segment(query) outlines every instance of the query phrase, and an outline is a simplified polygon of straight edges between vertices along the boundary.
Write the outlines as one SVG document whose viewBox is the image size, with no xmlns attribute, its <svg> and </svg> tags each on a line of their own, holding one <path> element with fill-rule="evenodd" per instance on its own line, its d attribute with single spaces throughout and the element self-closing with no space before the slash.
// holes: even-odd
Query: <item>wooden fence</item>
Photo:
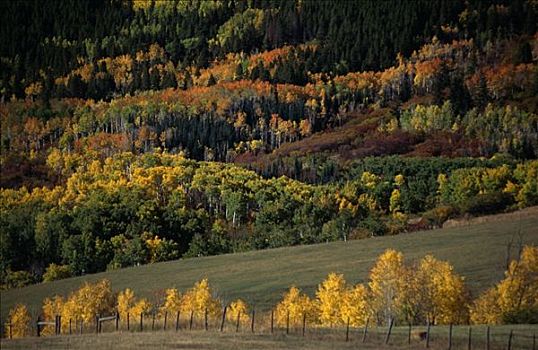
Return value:
<svg viewBox="0 0 538 350">
<path fill-rule="evenodd" d="M 93 323 L 88 324 L 85 332 L 84 321 L 68 319 L 68 329 L 62 329 L 62 317 L 58 314 L 54 320 L 42 320 L 39 316 L 35 324 L 35 333 L 38 337 L 43 336 L 42 331 L 44 327 L 54 326 L 54 335 L 91 333 L 92 326 L 96 335 L 107 331 L 111 332 L 158 331 L 176 331 L 199 330 L 224 332 L 228 331 L 241 332 L 247 330 L 252 333 L 260 333 L 273 334 L 279 332 L 287 335 L 314 336 L 318 338 L 324 335 L 331 335 L 331 339 L 337 338 L 340 331 L 342 341 L 348 342 L 353 340 L 365 343 L 370 341 L 382 344 L 390 344 L 395 324 L 394 320 L 390 321 L 388 326 L 373 328 L 369 319 L 365 320 L 365 326 L 359 328 L 350 326 L 349 317 L 344 328 L 325 328 L 318 326 L 309 327 L 306 313 L 299 324 L 290 324 L 290 316 L 288 312 L 284 326 L 275 325 L 275 314 L 273 309 L 267 314 L 259 316 L 255 309 L 248 315 L 250 319 L 248 326 L 240 321 L 246 316 L 240 312 L 228 318 L 230 308 L 224 307 L 220 316 L 211 320 L 207 309 L 201 317 L 196 317 L 196 313 L 192 310 L 185 319 L 179 310 L 175 314 L 166 312 L 162 315 L 142 313 L 138 315 L 127 314 L 123 320 L 118 312 L 108 316 L 96 315 Z M 402 334 L 402 325 L 400 325 L 399 339 L 398 343 L 406 343 L 410 346 L 414 341 L 419 346 L 429 349 L 433 340 L 438 344 L 444 341 L 448 350 L 454 349 L 453 325 L 449 325 L 444 335 L 436 334 L 436 340 L 432 339 L 432 329 L 436 327 L 428 323 L 424 325 L 405 325 L 406 334 Z M 458 348 L 474 349 L 479 347 L 488 350 L 492 349 L 492 331 L 488 325 L 479 335 L 472 326 L 459 326 L 461 332 L 462 327 L 466 327 L 465 347 L 461 347 L 462 337 Z M 525 349 L 536 350 L 536 334 L 528 335 L 510 329 L 509 334 L 496 334 L 496 348 L 499 348 L 499 336 L 505 339 L 503 348 L 509 350 L 515 350 L 514 343 L 525 341 Z M 13 325 L 9 321 L 5 325 L 7 339 L 13 339 Z M 131 320 L 138 322 L 138 327 L 132 327 Z M 103 325 L 108 325 L 107 329 L 103 329 Z"/>
</svg>

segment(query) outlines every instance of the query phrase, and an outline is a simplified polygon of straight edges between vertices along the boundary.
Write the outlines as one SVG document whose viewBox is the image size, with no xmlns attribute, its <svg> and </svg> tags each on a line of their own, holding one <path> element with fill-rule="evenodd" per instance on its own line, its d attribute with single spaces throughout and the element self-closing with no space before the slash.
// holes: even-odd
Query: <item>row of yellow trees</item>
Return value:
<svg viewBox="0 0 538 350">
<path fill-rule="evenodd" d="M 348 322 L 352 326 L 364 326 L 369 319 L 372 324 L 383 325 L 391 322 L 421 324 L 428 322 L 435 324 L 454 324 L 477 323 L 497 324 L 518 321 L 518 315 L 529 315 L 538 312 L 538 247 L 526 246 L 522 251 L 520 258 L 511 262 L 503 280 L 472 301 L 465 287 L 464 278 L 456 274 L 450 264 L 428 255 L 415 264 L 405 264 L 403 253 L 389 249 L 379 256 L 369 275 L 369 281 L 364 284 L 348 285 L 342 274 L 330 273 L 324 281 L 318 285 L 315 298 L 311 298 L 292 285 L 275 308 L 276 323 L 280 326 L 300 324 L 305 317 L 309 324 L 327 327 L 343 325 Z M 213 318 L 222 317 L 223 305 L 211 289 L 207 279 L 202 279 L 183 294 L 175 288 L 166 289 L 161 305 L 152 305 L 147 299 L 137 298 L 131 289 L 122 290 L 115 297 L 108 280 L 103 280 L 92 284 L 88 282 L 65 298 L 58 296 L 44 299 L 42 311 L 43 319 L 52 320 L 60 314 L 63 330 L 67 332 L 69 319 L 93 323 L 96 314 L 109 314 L 117 311 L 123 320 L 129 314 L 134 316 L 154 312 L 161 318 L 165 313 L 174 314 L 178 312 L 186 317 L 194 316 L 199 319 L 207 315 Z M 9 315 L 12 337 L 21 337 L 31 334 L 31 318 L 26 305 L 19 304 L 12 309 Z M 236 322 L 238 313 L 243 324 L 250 322 L 248 305 L 239 298 L 227 306 L 226 319 Z M 52 326 L 46 326 L 41 334 L 51 334 L 55 331 Z"/>
<path fill-rule="evenodd" d="M 349 320 L 350 326 L 362 326 L 370 320 L 380 325 L 389 323 L 396 320 L 408 323 L 422 323 L 428 320 L 435 323 L 466 323 L 469 319 L 466 305 L 467 295 L 462 278 L 456 274 L 448 263 L 440 261 L 429 255 L 423 258 L 418 264 L 406 266 L 402 253 L 389 249 L 380 256 L 370 273 L 370 278 L 368 284 L 347 285 L 343 275 L 332 273 L 318 286 L 315 299 L 311 299 L 293 286 L 277 307 L 277 320 L 281 323 L 289 317 L 291 323 L 301 322 L 304 314 L 312 322 L 316 322 L 323 326 L 333 326 L 346 324 Z"/>
<path fill-rule="evenodd" d="M 379 325 L 387 324 L 392 321 L 419 324 L 427 322 L 434 324 L 492 324 L 532 322 L 532 315 L 538 314 L 538 248 L 533 246 L 525 246 L 519 259 L 511 262 L 503 280 L 473 300 L 465 287 L 464 278 L 456 274 L 450 264 L 428 255 L 415 264 L 405 264 L 403 254 L 391 249 L 387 250 L 380 256 L 371 271 L 368 284 L 347 285 L 343 275 L 332 273 L 318 286 L 315 299 L 311 299 L 295 287 L 291 288 L 277 306 L 277 322 L 282 325 L 289 319 L 292 324 L 300 323 L 305 315 L 309 321 L 324 326 L 345 325 L 348 321 L 351 326 L 364 326 L 369 319 Z"/>
</svg>

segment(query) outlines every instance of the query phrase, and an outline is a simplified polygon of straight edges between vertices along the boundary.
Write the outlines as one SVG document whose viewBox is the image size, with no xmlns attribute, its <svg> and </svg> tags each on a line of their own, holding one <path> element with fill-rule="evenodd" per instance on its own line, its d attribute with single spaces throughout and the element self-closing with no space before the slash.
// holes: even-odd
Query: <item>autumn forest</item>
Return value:
<svg viewBox="0 0 538 350">
<path fill-rule="evenodd" d="M 177 259 L 308 244 L 364 239 L 442 227 L 450 219 L 500 213 L 538 205 L 538 2 L 531 0 L 312 1 L 308 0 L 124 0 L 36 1 L 0 1 L 0 154 L 0 273 L 2 290 L 98 272 Z M 389 251 L 378 261 L 396 264 L 388 269 L 401 276 L 419 275 L 454 294 L 454 306 L 433 297 L 428 302 L 443 310 L 437 322 L 535 322 L 536 302 L 528 301 L 524 309 L 493 312 L 494 292 L 477 299 L 471 311 L 459 309 L 466 299 L 463 283 L 448 264 L 427 255 L 417 267 L 405 266 L 399 252 Z M 347 288 L 342 275 L 329 275 L 316 301 L 303 300 L 298 290 L 290 290 L 285 301 L 318 311 L 321 323 L 338 324 L 348 317 L 361 326 L 367 307 L 334 310 L 322 303 L 337 299 L 356 305 L 369 293 L 377 293 L 375 266 L 370 284 Z M 430 310 L 412 309 L 425 301 L 410 300 L 420 282 L 395 284 L 402 296 L 398 317 L 426 320 Z M 69 300 L 45 300 L 44 311 L 62 313 Z M 524 257 L 529 272 L 537 256 L 536 248 L 526 246 Z M 178 292 L 170 289 L 168 297 L 171 310 L 183 308 Z M 445 288 L 427 273 L 432 269 L 445 270 Z M 506 282 L 495 289 L 511 303 Z M 134 303 L 130 290 L 116 298 Z M 529 289 L 538 287 L 531 277 Z M 101 288 L 110 293 L 106 280 Z"/>
</svg>

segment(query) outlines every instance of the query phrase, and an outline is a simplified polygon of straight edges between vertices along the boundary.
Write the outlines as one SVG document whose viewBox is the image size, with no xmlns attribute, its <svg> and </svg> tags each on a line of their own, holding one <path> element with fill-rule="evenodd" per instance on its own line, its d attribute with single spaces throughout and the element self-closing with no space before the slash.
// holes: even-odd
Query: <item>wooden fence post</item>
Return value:
<svg viewBox="0 0 538 350">
<path fill-rule="evenodd" d="M 120 319 L 119 312 L 116 311 L 116 315 L 114 316 L 116 316 L 115 321 L 115 327 L 116 333 L 119 329 L 119 323 Z"/>
<path fill-rule="evenodd" d="M 411 344 L 411 339 L 412 325 L 410 322 L 408 325 L 408 344 Z"/>
<path fill-rule="evenodd" d="M 152 314 L 152 331 L 154 331 L 155 325 L 155 320 L 156 316 L 154 311 Z"/>
<path fill-rule="evenodd" d="M 72 333 L 72 320 L 70 317 L 69 322 L 69 335 L 73 334 Z"/>
<path fill-rule="evenodd" d="M 251 332 L 254 333 L 255 317 L 255 309 L 253 308 L 252 312 L 251 327 Z"/>
<path fill-rule="evenodd" d="M 164 318 L 163 330 L 166 330 L 167 326 L 167 319 L 168 311 L 165 311 Z"/>
<path fill-rule="evenodd" d="M 99 332 L 99 315 L 97 314 L 95 318 L 96 322 L 96 327 L 95 331 L 97 335 Z"/>
<path fill-rule="evenodd" d="M 271 313 L 271 327 L 270 329 L 272 335 L 274 331 L 274 311 L 272 308 Z"/>
<path fill-rule="evenodd" d="M 223 310 L 222 318 L 220 328 L 220 332 L 223 332 L 224 328 L 225 321 L 227 309 L 227 306 L 225 306 Z"/>
<path fill-rule="evenodd" d="M 61 315 L 58 315 L 58 335 L 61 335 L 61 330 L 62 326 L 61 321 Z"/>
<path fill-rule="evenodd" d="M 350 322 L 350 318 L 348 315 L 347 319 L 346 332 L 346 342 L 350 341 L 349 340 L 349 330 Z"/>
<path fill-rule="evenodd" d="M 179 323 L 180 315 L 180 311 L 177 311 L 176 318 L 176 325 L 175 327 L 176 333 L 179 329 Z"/>
<path fill-rule="evenodd" d="M 303 321 L 302 330 L 302 334 L 303 338 L 305 336 L 306 324 L 306 313 L 303 313 Z"/>
<path fill-rule="evenodd" d="M 289 334 L 289 319 L 290 321 L 289 309 L 287 312 L 286 327 L 286 334 Z"/>
<path fill-rule="evenodd" d="M 470 325 L 468 332 L 468 350 L 471 350 L 472 348 L 472 328 Z"/>
<path fill-rule="evenodd" d="M 143 312 L 141 312 L 140 317 L 140 330 L 142 333 L 143 329 Z"/>
<path fill-rule="evenodd" d="M 488 325 L 486 329 L 486 350 L 490 350 L 490 326 Z"/>
<path fill-rule="evenodd" d="M 194 314 L 194 310 L 191 310 L 190 318 L 189 329 L 190 330 L 192 330 L 193 322 Z"/>
<path fill-rule="evenodd" d="M 392 317 L 389 324 L 389 327 L 386 335 L 385 344 L 389 344 L 387 343 L 389 342 L 392 329 L 394 323 L 394 319 Z"/>
<path fill-rule="evenodd" d="M 448 346 L 448 350 L 451 350 L 452 348 L 452 335 L 453 327 L 452 322 L 449 326 L 449 333 Z"/>
<path fill-rule="evenodd" d="M 367 318 L 363 334 L 362 342 L 364 343 L 366 340 L 367 333 L 368 329 L 369 322 L 369 318 Z"/>
<path fill-rule="evenodd" d="M 430 330 L 431 324 L 429 319 L 429 317 L 427 321 L 427 325 L 426 342 L 426 348 L 429 348 L 430 338 Z"/>
<path fill-rule="evenodd" d="M 512 342 L 513 334 L 513 330 L 510 330 L 508 341 L 508 343 L 507 350 L 511 350 Z"/>
<path fill-rule="evenodd" d="M 274 331 L 274 311 L 272 308 L 271 313 L 271 327 L 270 329 L 272 335 Z"/>
<path fill-rule="evenodd" d="M 129 332 L 130 328 L 130 315 L 131 314 L 127 313 L 127 329 Z"/>
<path fill-rule="evenodd" d="M 40 320 L 40 316 L 37 317 L 36 326 L 36 333 L 37 337 L 40 337 L 41 333 L 40 335 L 40 323 L 39 325 Z"/>
<path fill-rule="evenodd" d="M 58 335 L 59 334 L 58 327 L 58 315 L 55 315 L 55 335 Z"/>
<path fill-rule="evenodd" d="M 237 332 L 239 331 L 240 323 L 241 310 L 239 310 L 237 316 L 236 331 Z"/>
<path fill-rule="evenodd" d="M 208 311 L 206 307 L 204 315 L 204 327 L 207 332 L 208 330 Z"/>
</svg>

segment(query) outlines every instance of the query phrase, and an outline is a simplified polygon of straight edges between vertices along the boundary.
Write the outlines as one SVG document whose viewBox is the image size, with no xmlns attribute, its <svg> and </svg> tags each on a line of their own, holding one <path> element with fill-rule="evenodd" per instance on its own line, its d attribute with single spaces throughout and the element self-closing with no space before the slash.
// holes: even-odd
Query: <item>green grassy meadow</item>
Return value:
<svg viewBox="0 0 538 350">
<path fill-rule="evenodd" d="M 352 241 L 293 247 L 217 256 L 186 259 L 122 269 L 46 283 L 1 292 L 1 317 L 5 321 L 9 309 L 17 303 L 27 304 L 36 317 L 44 298 L 56 294 L 66 295 L 86 281 L 94 281 L 104 278 L 109 279 L 114 290 L 118 291 L 129 287 L 137 294 L 152 299 L 162 289 L 176 287 L 183 291 L 203 277 L 207 277 L 216 292 L 225 303 L 240 297 L 258 309 L 267 309 L 276 304 L 285 290 L 292 284 L 303 289 L 312 296 L 318 284 L 332 271 L 343 273 L 348 283 L 366 282 L 369 271 L 378 255 L 388 248 L 398 249 L 403 252 L 407 261 L 419 259 L 426 254 L 432 254 L 438 258 L 449 261 L 463 277 L 474 296 L 502 278 L 505 268 L 508 242 L 514 237 L 516 243 L 521 236 L 523 244 L 538 244 L 538 216 L 532 215 L 518 219 L 516 215 L 501 221 L 488 222 L 461 227 L 420 232 Z M 517 253 L 514 246 L 512 257 Z"/>
</svg>

